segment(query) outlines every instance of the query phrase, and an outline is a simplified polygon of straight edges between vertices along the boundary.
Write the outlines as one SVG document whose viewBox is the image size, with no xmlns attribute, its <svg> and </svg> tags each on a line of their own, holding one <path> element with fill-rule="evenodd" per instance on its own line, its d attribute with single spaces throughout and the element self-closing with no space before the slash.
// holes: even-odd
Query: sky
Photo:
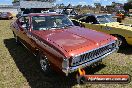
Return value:
<svg viewBox="0 0 132 88">
<path fill-rule="evenodd" d="M 70 4 L 69 3 L 73 5 L 81 4 L 82 5 L 92 5 L 93 7 L 94 3 L 100 2 L 98 3 L 101 3 L 103 5 L 109 5 L 112 3 L 110 2 L 116 1 L 114 2 L 124 3 L 128 0 L 56 0 L 56 4 L 64 3 L 66 5 Z M 11 2 L 13 1 L 11 0 L 0 0 L 0 4 L 13 4 Z"/>
</svg>

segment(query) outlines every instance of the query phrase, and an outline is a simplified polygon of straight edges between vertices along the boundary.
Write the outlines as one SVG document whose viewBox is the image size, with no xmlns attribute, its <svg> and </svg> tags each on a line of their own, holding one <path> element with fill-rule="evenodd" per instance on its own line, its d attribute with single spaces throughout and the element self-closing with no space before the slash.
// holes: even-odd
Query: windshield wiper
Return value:
<svg viewBox="0 0 132 88">
<path fill-rule="evenodd" d="M 48 27 L 47 30 L 54 29 L 59 29 L 69 27 L 74 25 L 71 24 L 69 25 L 60 26 L 54 27 L 55 26 L 51 27 Z"/>
<path fill-rule="evenodd" d="M 62 27 L 48 27 L 47 30 L 54 29 L 58 29 L 56 28 L 60 29 Z"/>
</svg>

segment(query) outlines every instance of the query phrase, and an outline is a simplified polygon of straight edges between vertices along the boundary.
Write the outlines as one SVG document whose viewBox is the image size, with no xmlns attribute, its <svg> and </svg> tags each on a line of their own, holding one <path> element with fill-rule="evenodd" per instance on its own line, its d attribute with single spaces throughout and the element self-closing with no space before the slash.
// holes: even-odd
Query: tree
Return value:
<svg viewBox="0 0 132 88">
<path fill-rule="evenodd" d="M 101 3 L 94 3 L 94 4 L 97 8 L 100 7 L 101 7 Z"/>
<path fill-rule="evenodd" d="M 77 5 L 76 8 L 81 8 L 83 6 L 81 5 Z"/>
<path fill-rule="evenodd" d="M 13 0 L 12 2 L 14 3 L 20 1 L 18 0 Z"/>
<path fill-rule="evenodd" d="M 128 0 L 128 2 L 124 4 L 124 9 L 125 11 L 129 11 L 129 9 L 132 9 L 132 0 Z"/>
<path fill-rule="evenodd" d="M 83 8 L 87 9 L 89 7 L 86 5 L 84 5 Z"/>
<path fill-rule="evenodd" d="M 128 0 L 128 2 L 132 2 L 132 0 Z"/>
<path fill-rule="evenodd" d="M 114 8 L 115 8 L 116 4 L 115 2 L 112 2 L 111 6 Z"/>
</svg>

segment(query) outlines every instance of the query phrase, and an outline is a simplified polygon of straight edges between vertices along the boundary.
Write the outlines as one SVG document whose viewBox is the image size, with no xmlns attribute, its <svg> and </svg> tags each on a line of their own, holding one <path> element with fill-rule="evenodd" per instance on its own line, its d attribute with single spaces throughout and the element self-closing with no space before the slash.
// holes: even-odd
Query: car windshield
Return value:
<svg viewBox="0 0 132 88">
<path fill-rule="evenodd" d="M 105 15 L 105 16 L 109 21 L 110 22 L 118 22 L 112 17 L 115 15 Z"/>
<path fill-rule="evenodd" d="M 98 19 L 99 23 L 103 24 L 113 22 L 117 22 L 113 17 L 112 19 L 112 15 L 103 15 L 101 16 L 97 16 L 97 21 Z"/>
<path fill-rule="evenodd" d="M 55 16 L 33 16 L 32 19 L 33 30 L 47 30 L 51 29 L 49 30 L 55 29 L 62 28 L 62 29 L 66 27 L 73 26 L 73 24 L 66 16 L 62 15 L 57 15 Z"/>
</svg>

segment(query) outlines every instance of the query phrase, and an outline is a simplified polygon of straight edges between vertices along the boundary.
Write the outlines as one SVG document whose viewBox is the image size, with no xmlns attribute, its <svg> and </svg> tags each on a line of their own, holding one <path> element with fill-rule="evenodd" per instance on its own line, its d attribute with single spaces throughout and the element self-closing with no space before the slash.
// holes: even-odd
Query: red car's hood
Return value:
<svg viewBox="0 0 132 88">
<path fill-rule="evenodd" d="M 81 53 L 94 48 L 101 46 L 108 43 L 108 42 L 112 40 L 111 39 L 112 37 L 108 35 L 98 32 L 91 30 L 86 29 L 78 27 L 73 27 L 71 28 L 58 30 L 54 30 L 38 31 L 32 31 L 32 33 L 39 37 L 40 37 L 40 38 L 52 43 L 55 47 L 59 47 L 63 49 L 70 54 L 73 55 Z"/>
</svg>

